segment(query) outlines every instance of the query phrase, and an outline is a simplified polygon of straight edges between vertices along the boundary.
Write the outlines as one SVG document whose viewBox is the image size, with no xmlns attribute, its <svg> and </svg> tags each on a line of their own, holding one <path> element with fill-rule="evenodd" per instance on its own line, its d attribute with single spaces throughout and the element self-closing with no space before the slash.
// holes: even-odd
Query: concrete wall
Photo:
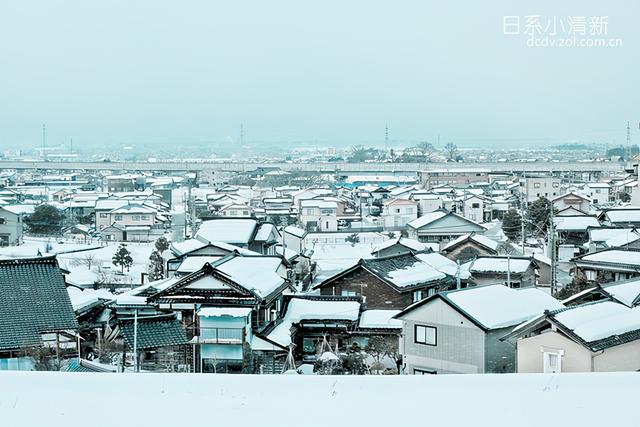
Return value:
<svg viewBox="0 0 640 427">
<path fill-rule="evenodd" d="M 555 349 L 564 351 L 561 361 L 561 372 L 591 372 L 591 358 L 590 351 L 559 333 L 550 331 L 545 333 L 527 338 L 517 340 L 517 373 L 540 373 L 544 372 L 543 348 L 551 350 Z"/>
<path fill-rule="evenodd" d="M 593 362 L 593 371 L 598 372 L 625 371 L 636 371 L 640 370 L 640 340 L 609 348 L 600 353 L 594 355 Z"/>
<path fill-rule="evenodd" d="M 415 369 L 434 371 L 439 374 L 452 373 L 483 373 L 485 369 L 484 351 L 485 343 L 484 332 L 440 299 L 436 298 L 406 315 L 403 320 L 403 331 L 401 341 L 401 350 L 403 354 L 405 368 L 404 373 L 413 374 Z M 414 343 L 414 328 L 415 324 L 437 327 L 437 345 L 433 346 Z"/>
</svg>

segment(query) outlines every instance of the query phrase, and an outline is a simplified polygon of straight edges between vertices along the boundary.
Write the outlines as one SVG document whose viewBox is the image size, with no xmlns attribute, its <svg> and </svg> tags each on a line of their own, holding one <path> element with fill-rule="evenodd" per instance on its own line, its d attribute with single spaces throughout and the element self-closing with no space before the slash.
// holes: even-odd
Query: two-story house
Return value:
<svg viewBox="0 0 640 427">
<path fill-rule="evenodd" d="M 381 218 L 383 222 L 385 230 L 398 230 L 405 229 L 407 224 L 417 218 L 418 214 L 418 206 L 416 202 L 405 199 L 392 199 L 384 202 Z"/>
<path fill-rule="evenodd" d="M 511 373 L 516 371 L 516 352 L 513 343 L 501 340 L 513 327 L 542 314 L 546 310 L 563 308 L 562 304 L 543 291 L 536 289 L 511 289 L 501 285 L 475 287 L 439 293 L 413 304 L 394 317 L 403 321 L 403 326 L 400 347 L 404 365 L 403 369 L 405 374 L 490 373 Z"/>
</svg>

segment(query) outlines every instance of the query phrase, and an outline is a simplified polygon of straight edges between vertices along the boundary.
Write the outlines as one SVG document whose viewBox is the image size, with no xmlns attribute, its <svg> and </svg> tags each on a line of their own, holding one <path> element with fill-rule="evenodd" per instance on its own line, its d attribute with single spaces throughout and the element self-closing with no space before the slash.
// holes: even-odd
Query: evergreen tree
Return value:
<svg viewBox="0 0 640 427">
<path fill-rule="evenodd" d="M 126 248 L 126 244 L 121 243 L 117 250 L 112 258 L 112 262 L 115 266 L 119 266 L 123 274 L 125 267 L 129 272 L 129 269 L 133 263 L 133 259 L 132 259 L 130 251 Z"/>
<path fill-rule="evenodd" d="M 166 237 L 162 236 L 156 240 L 155 245 L 156 250 L 161 254 L 170 247 L 170 244 Z"/>
<path fill-rule="evenodd" d="M 357 233 L 353 233 L 345 238 L 345 241 L 352 244 L 351 245 L 351 246 L 355 246 L 355 244 L 359 243 L 360 239 L 358 234 Z"/>
<path fill-rule="evenodd" d="M 149 271 L 149 280 L 152 281 L 160 280 L 164 278 L 164 260 L 158 250 L 154 250 L 151 254 L 149 260 L 150 258 Z"/>
<path fill-rule="evenodd" d="M 552 203 L 547 199 L 542 197 L 537 200 L 529 204 L 527 210 L 527 219 L 526 224 L 528 234 L 536 236 L 542 235 L 546 235 L 548 229 L 552 206 Z"/>
<path fill-rule="evenodd" d="M 522 217 L 515 209 L 511 209 L 503 215 L 503 220 L 502 225 L 502 229 L 504 233 L 510 240 L 514 241 L 519 239 L 521 234 L 521 227 Z"/>
<path fill-rule="evenodd" d="M 24 221 L 31 233 L 40 234 L 45 234 L 49 235 L 54 234 L 59 234 L 62 228 L 64 216 L 60 210 L 51 205 L 46 204 L 42 204 L 37 206 L 32 214 L 25 218 Z"/>
</svg>

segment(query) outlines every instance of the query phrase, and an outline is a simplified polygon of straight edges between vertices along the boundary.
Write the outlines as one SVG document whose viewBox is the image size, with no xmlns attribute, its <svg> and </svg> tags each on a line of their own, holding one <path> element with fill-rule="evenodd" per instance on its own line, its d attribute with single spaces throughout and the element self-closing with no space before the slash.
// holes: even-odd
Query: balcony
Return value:
<svg viewBox="0 0 640 427">
<path fill-rule="evenodd" d="M 243 344 L 245 336 L 245 328 L 229 328 L 207 327 L 199 327 L 200 334 L 193 337 L 191 341 L 192 344 Z"/>
</svg>

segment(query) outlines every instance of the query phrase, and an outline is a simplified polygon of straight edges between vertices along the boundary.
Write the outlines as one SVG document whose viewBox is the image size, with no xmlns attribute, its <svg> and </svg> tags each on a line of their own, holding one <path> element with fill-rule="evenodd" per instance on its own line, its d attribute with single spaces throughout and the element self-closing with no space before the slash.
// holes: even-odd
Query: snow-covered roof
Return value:
<svg viewBox="0 0 640 427">
<path fill-rule="evenodd" d="M 499 273 L 505 273 L 510 270 L 513 273 L 522 273 L 528 270 L 531 264 L 531 259 L 527 259 L 508 257 L 480 257 L 461 266 L 461 269 L 467 270 L 472 273 L 490 273 L 494 272 Z"/>
<path fill-rule="evenodd" d="M 267 337 L 281 345 L 287 347 L 291 342 L 291 338 L 290 331 L 292 324 L 305 320 L 343 320 L 354 321 L 358 320 L 360 309 L 360 302 L 354 301 L 318 300 L 314 299 L 292 298 L 289 302 L 287 309 L 282 321 Z"/>
<path fill-rule="evenodd" d="M 278 274 L 278 269 L 283 261 L 279 257 L 259 256 L 236 256 L 228 260 L 215 266 L 216 270 L 225 274 L 232 280 L 245 288 L 254 292 L 261 297 L 267 297 L 274 291 L 284 283 L 285 279 Z"/>
<path fill-rule="evenodd" d="M 634 303 L 640 296 L 640 279 L 632 279 L 627 281 L 611 284 L 607 286 L 603 286 L 603 290 L 608 293 L 614 298 L 627 306 L 632 307 Z"/>
<path fill-rule="evenodd" d="M 408 223 L 408 226 L 417 229 L 422 227 L 444 217 L 448 215 L 449 213 L 445 211 L 440 210 L 428 213 Z"/>
<path fill-rule="evenodd" d="M 591 342 L 632 331 L 640 329 L 640 307 L 630 308 L 623 304 L 610 301 L 604 301 L 596 303 L 583 305 L 574 307 L 553 315 L 555 319 L 582 339 L 587 342 Z"/>
<path fill-rule="evenodd" d="M 290 234 L 300 238 L 304 237 L 306 233 L 306 231 L 298 227 L 294 226 L 287 226 L 284 231 L 288 234 Z"/>
<path fill-rule="evenodd" d="M 432 253 L 416 254 L 416 256 L 419 260 L 435 269 L 436 269 L 448 275 L 453 276 L 457 274 L 458 267 L 456 262 L 452 260 L 437 252 Z M 460 275 L 461 279 L 466 279 L 470 276 L 469 272 L 464 270 L 461 265 L 460 271 Z"/>
<path fill-rule="evenodd" d="M 249 243 L 257 226 L 257 221 L 251 218 L 241 219 L 230 218 L 228 219 L 219 219 L 204 221 L 200 226 L 196 235 L 198 239 L 209 241 L 220 241 L 228 243 L 240 243 L 245 244 Z"/>
<path fill-rule="evenodd" d="M 454 247 L 468 239 L 472 240 L 481 245 L 489 248 L 496 251 L 499 245 L 499 243 L 485 236 L 474 233 L 469 233 L 462 235 L 447 244 L 443 249 L 445 251 L 450 248 Z"/>
<path fill-rule="evenodd" d="M 591 242 L 604 242 L 608 240 L 617 236 L 631 233 L 634 231 L 634 228 L 613 228 L 604 227 L 600 228 L 593 228 L 589 230 L 589 234 Z"/>
<path fill-rule="evenodd" d="M 619 223 L 623 224 L 628 223 L 635 223 L 640 222 L 640 209 L 636 208 L 621 208 L 617 209 L 613 209 L 605 211 L 606 217 L 613 223 Z"/>
<path fill-rule="evenodd" d="M 415 252 L 425 251 L 431 247 L 426 243 L 420 242 L 416 240 L 407 238 L 400 237 L 398 238 L 390 239 L 377 246 L 372 252 L 373 253 L 379 252 L 385 249 L 392 247 L 397 244 L 405 247 Z"/>
<path fill-rule="evenodd" d="M 402 320 L 392 318 L 398 314 L 399 314 L 400 310 L 371 309 L 363 311 L 360 316 L 359 327 L 365 329 L 400 329 L 402 326 Z"/>
<path fill-rule="evenodd" d="M 202 307 L 198 312 L 198 316 L 205 317 L 220 317 L 224 316 L 233 317 L 247 317 L 252 312 L 252 308 L 248 307 Z"/>
<path fill-rule="evenodd" d="M 218 256 L 189 256 L 183 260 L 179 266 L 176 271 L 183 274 L 191 273 L 200 269 L 207 263 L 211 264 L 220 259 L 222 255 Z"/>
<path fill-rule="evenodd" d="M 278 233 L 276 228 L 274 224 L 268 223 L 263 223 L 258 230 L 254 239 L 255 241 L 264 242 L 268 242 L 273 234 L 277 235 Z"/>
<path fill-rule="evenodd" d="M 160 291 L 165 289 L 176 283 L 180 278 L 168 278 L 149 283 L 135 288 L 116 296 L 116 305 L 146 305 L 147 300 L 147 296 L 137 296 L 146 291 L 150 288 Z"/>
<path fill-rule="evenodd" d="M 610 249 L 612 250 L 605 250 L 582 256 L 576 261 L 601 262 L 615 264 L 636 265 L 640 265 L 640 252 L 631 250 Z"/>
<path fill-rule="evenodd" d="M 68 286 L 67 290 L 74 310 L 79 310 L 101 300 L 105 300 L 109 301 L 114 299 L 116 297 L 106 289 L 81 289 L 74 286 Z"/>
<path fill-rule="evenodd" d="M 615 236 L 605 241 L 605 246 L 612 248 L 624 246 L 637 241 L 640 240 L 640 234 L 634 231 L 629 233 L 622 233 Z"/>
<path fill-rule="evenodd" d="M 524 289 L 512 289 L 503 285 L 491 285 L 446 292 L 441 294 L 474 319 L 488 329 L 498 329 L 519 324 L 532 318 L 542 313 L 546 310 L 553 310 L 565 307 L 560 302 L 545 292 L 536 288 Z"/>
<path fill-rule="evenodd" d="M 36 205 L 28 204 L 21 204 L 17 205 L 6 205 L 1 208 L 5 209 L 7 211 L 17 215 L 32 214 L 35 210 Z"/>
<path fill-rule="evenodd" d="M 592 216 L 557 216 L 553 218 L 555 227 L 557 231 L 586 231 L 588 227 L 599 227 L 600 224 L 596 217 Z"/>
</svg>

